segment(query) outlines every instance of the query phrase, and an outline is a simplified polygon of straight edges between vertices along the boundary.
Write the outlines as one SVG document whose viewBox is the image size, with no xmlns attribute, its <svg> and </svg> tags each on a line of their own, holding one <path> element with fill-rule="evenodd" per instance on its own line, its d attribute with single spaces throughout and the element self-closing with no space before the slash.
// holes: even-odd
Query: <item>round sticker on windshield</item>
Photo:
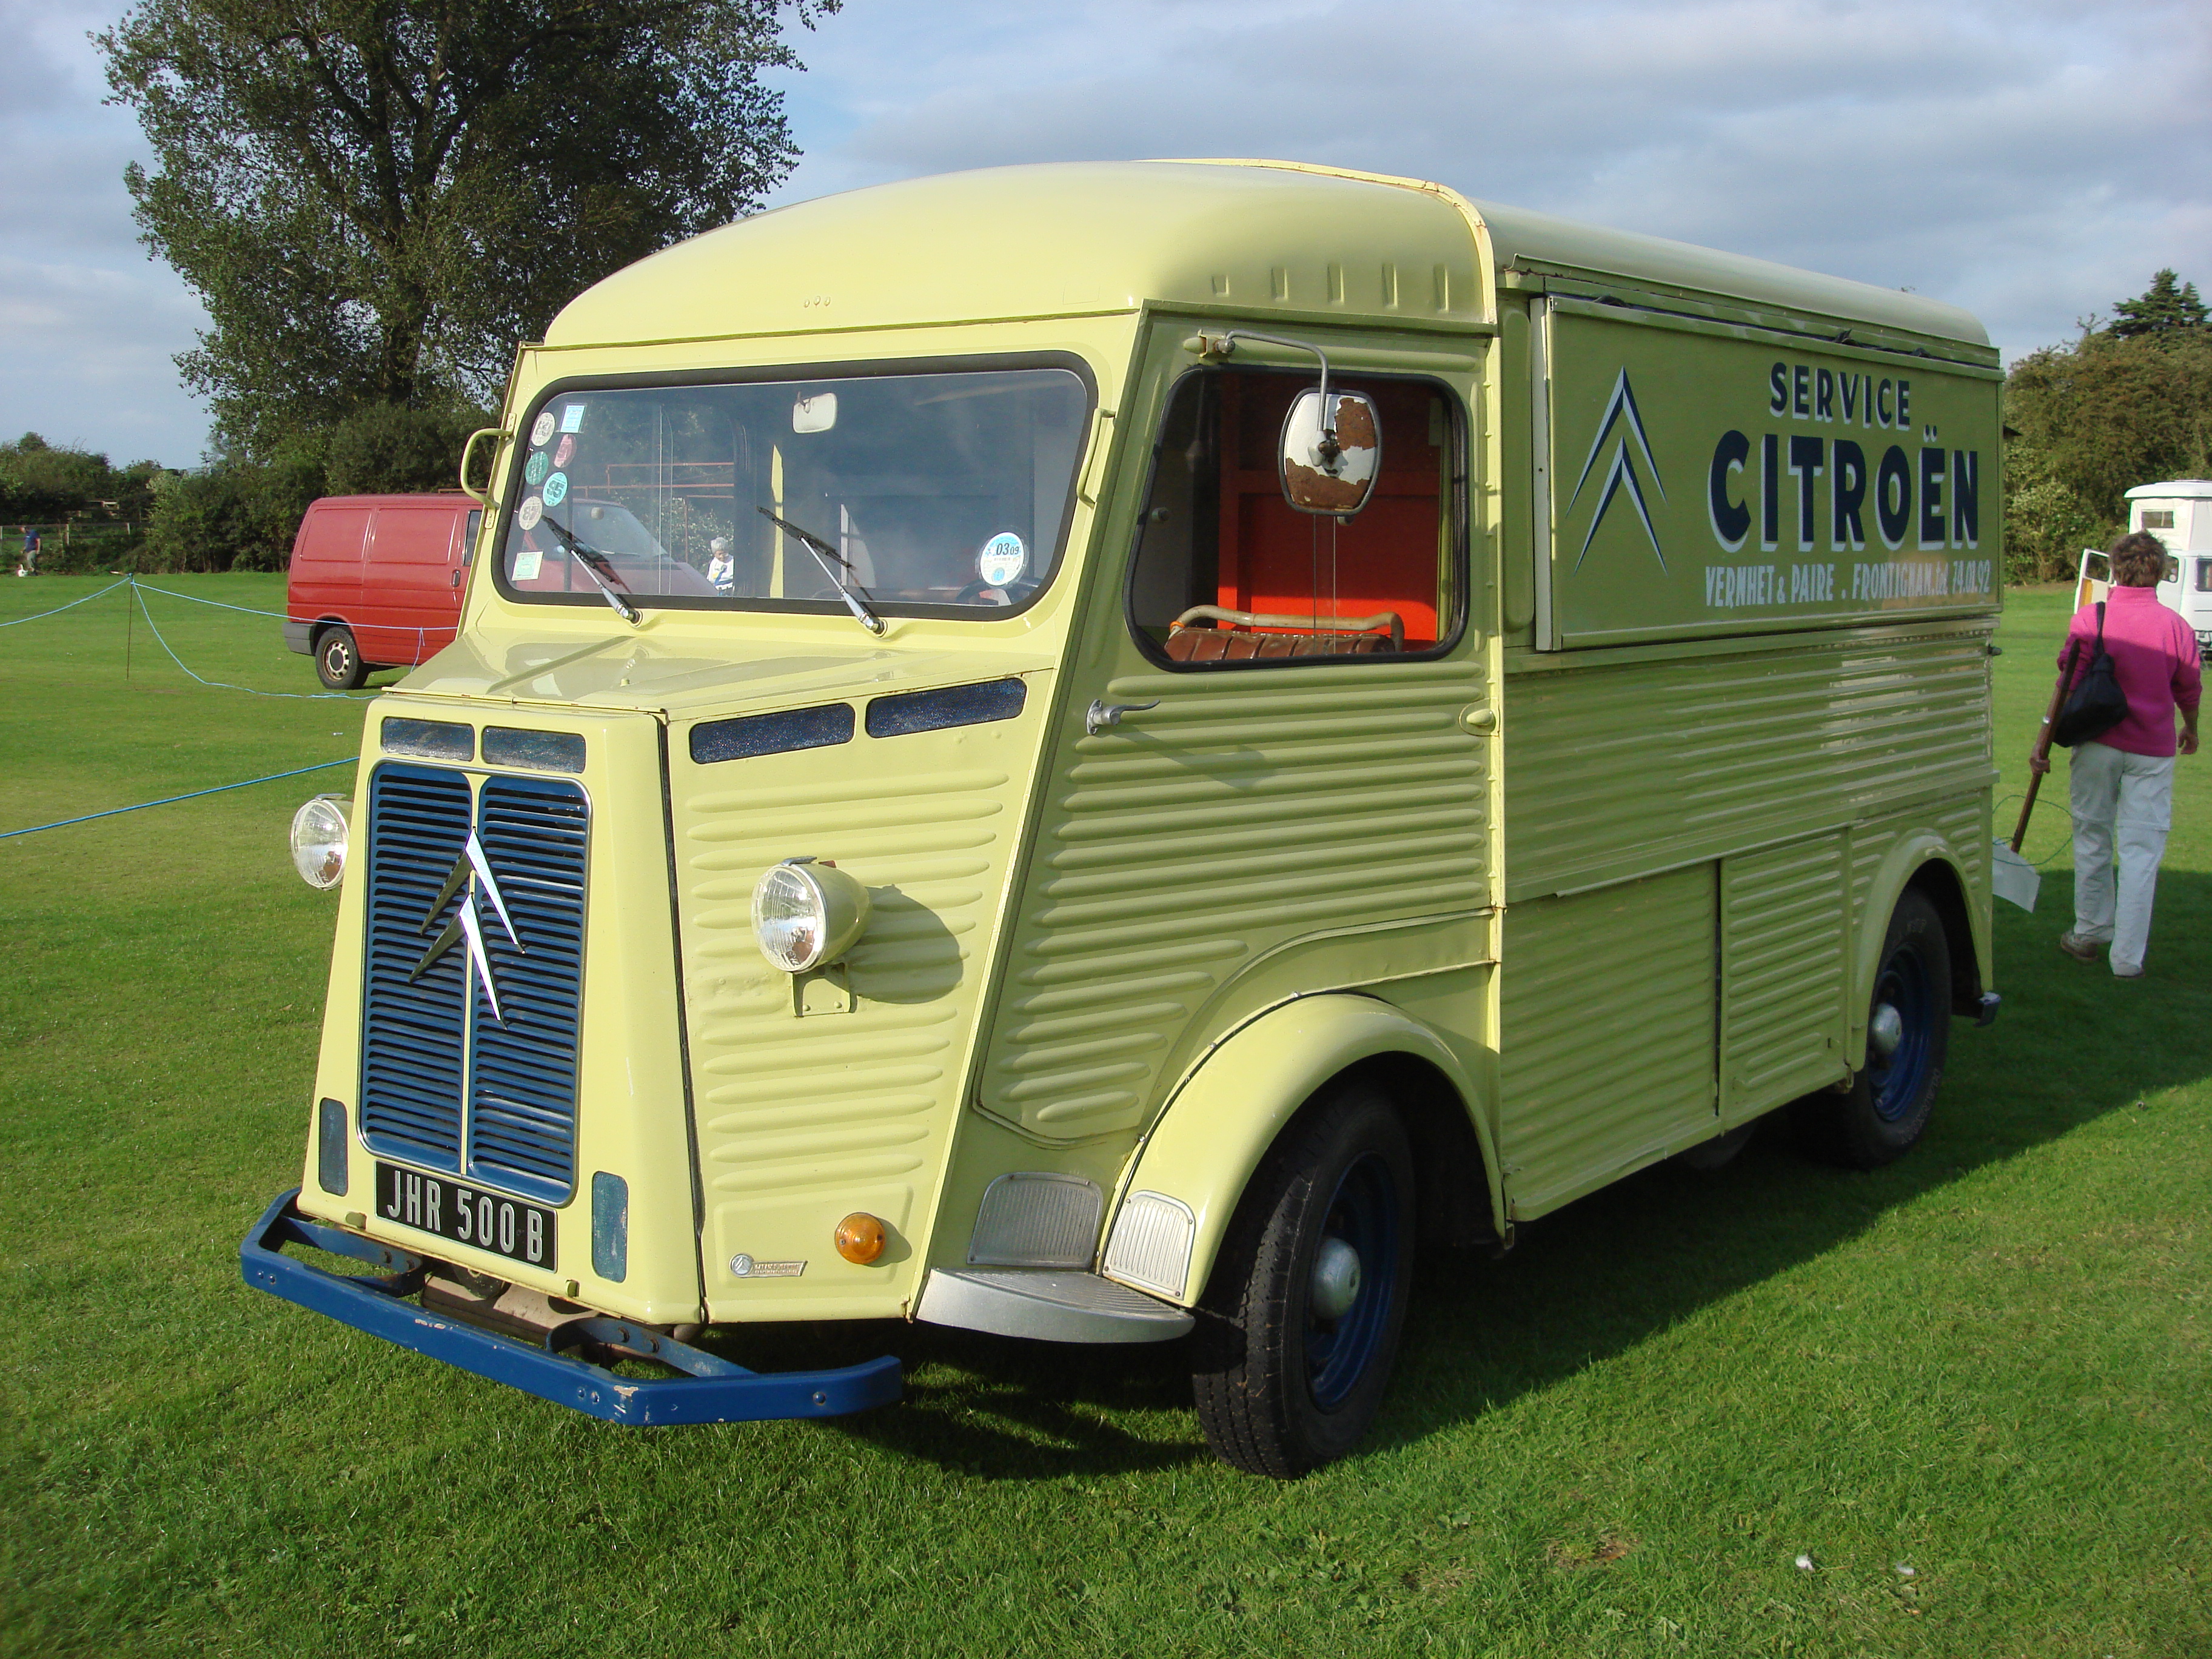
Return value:
<svg viewBox="0 0 2212 1659">
<path fill-rule="evenodd" d="M 533 495 L 525 501 L 518 510 L 516 522 L 526 532 L 534 528 L 541 520 L 543 513 L 543 504 L 538 497 Z"/>
<path fill-rule="evenodd" d="M 565 472 L 555 471 L 545 481 L 543 492 L 544 506 L 550 507 L 559 506 L 565 499 L 568 488 L 568 483 Z"/>
<path fill-rule="evenodd" d="M 553 463 L 556 466 L 564 468 L 568 465 L 575 452 L 576 441 L 573 434 L 563 434 L 553 453 Z"/>
<path fill-rule="evenodd" d="M 531 441 L 533 447 L 542 447 L 550 440 L 556 431 L 556 417 L 550 410 L 540 413 L 533 426 Z"/>
<path fill-rule="evenodd" d="M 549 459 L 543 452 L 532 453 L 526 461 L 525 470 L 526 482 L 534 488 L 544 481 L 550 469 Z"/>
<path fill-rule="evenodd" d="M 1026 549 L 1019 536 L 1012 532 L 1000 532 L 988 541 L 978 556 L 976 568 L 980 579 L 989 585 L 1001 586 L 1017 580 L 1026 568 Z"/>
</svg>

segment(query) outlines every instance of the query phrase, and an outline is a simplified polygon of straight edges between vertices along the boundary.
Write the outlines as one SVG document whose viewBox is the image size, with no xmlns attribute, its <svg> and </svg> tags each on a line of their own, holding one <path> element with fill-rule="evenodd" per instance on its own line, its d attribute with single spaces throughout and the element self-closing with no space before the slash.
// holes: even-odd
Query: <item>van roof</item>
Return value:
<svg viewBox="0 0 2212 1659">
<path fill-rule="evenodd" d="M 311 508 L 326 507 L 370 507 L 384 506 L 433 505 L 476 507 L 476 500 L 460 489 L 417 493 L 336 495 L 319 498 L 311 504 Z"/>
<path fill-rule="evenodd" d="M 2141 485 L 2128 489 L 2124 495 L 2129 501 L 2167 499 L 2192 500 L 2212 499 L 2212 480 L 2186 479 Z"/>
<path fill-rule="evenodd" d="M 1152 304 L 1245 313 L 1365 317 L 1442 330 L 1492 323 L 1499 283 L 1567 287 L 1595 283 L 1787 312 L 1790 318 L 1945 344 L 1945 355 L 1994 362 L 1984 330 L 1964 310 L 1915 295 L 1754 259 L 1466 198 L 1441 185 L 1281 161 L 1161 161 L 1032 165 L 938 175 L 825 197 L 759 214 L 678 244 L 611 276 L 574 299 L 552 322 L 545 343 L 554 348 L 1121 313 Z"/>
</svg>

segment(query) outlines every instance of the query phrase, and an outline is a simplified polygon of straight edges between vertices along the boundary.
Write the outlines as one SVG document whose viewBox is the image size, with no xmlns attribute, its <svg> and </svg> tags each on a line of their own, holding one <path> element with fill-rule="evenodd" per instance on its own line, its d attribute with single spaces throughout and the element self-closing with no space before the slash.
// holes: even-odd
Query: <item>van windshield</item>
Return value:
<svg viewBox="0 0 2212 1659">
<path fill-rule="evenodd" d="M 707 609 L 844 611 L 841 584 L 874 610 L 890 614 L 981 616 L 1025 605 L 1050 577 L 1060 554 L 1090 399 L 1085 380 L 1066 368 L 1029 368 L 987 371 L 902 373 L 807 380 L 606 388 L 563 392 L 544 401 L 526 422 L 502 546 L 501 585 L 519 599 L 601 604 L 600 592 L 579 556 L 638 604 Z"/>
</svg>

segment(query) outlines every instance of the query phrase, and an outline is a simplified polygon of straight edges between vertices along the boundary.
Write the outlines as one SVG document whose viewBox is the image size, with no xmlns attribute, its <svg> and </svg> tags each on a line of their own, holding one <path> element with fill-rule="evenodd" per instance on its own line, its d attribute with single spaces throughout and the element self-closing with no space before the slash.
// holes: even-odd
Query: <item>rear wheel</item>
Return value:
<svg viewBox="0 0 2212 1659">
<path fill-rule="evenodd" d="M 1846 1091 L 1823 1091 L 1796 1102 L 1791 1114 L 1802 1145 L 1814 1156 L 1848 1167 L 1870 1170 L 1890 1163 L 1916 1145 L 1925 1130 L 1947 1059 L 1951 988 L 1948 942 L 1935 905 L 1918 889 L 1908 889 L 1899 900 L 1885 937 L 1869 1009 L 1866 1062 Z"/>
<path fill-rule="evenodd" d="M 354 637 L 348 628 L 339 625 L 325 629 L 317 640 L 315 658 L 319 676 L 325 685 L 332 690 L 348 690 L 360 688 L 365 682 L 369 668 L 361 659 Z"/>
<path fill-rule="evenodd" d="M 1246 1471 L 1288 1480 L 1347 1453 L 1364 1434 L 1379 1409 L 1401 1337 L 1408 1297 L 1414 1236 L 1413 1171 L 1406 1132 L 1387 1098 L 1370 1086 L 1353 1085 L 1298 1120 L 1264 1159 L 1232 1224 L 1200 1310 L 1194 1379 L 1198 1416 L 1210 1444 L 1226 1462 Z"/>
</svg>

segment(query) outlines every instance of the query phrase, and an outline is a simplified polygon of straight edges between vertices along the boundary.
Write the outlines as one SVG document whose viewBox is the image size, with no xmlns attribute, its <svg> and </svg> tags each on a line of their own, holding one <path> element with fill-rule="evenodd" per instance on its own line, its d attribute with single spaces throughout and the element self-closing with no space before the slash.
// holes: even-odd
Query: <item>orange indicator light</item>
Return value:
<svg viewBox="0 0 2212 1659">
<path fill-rule="evenodd" d="M 858 1265 L 870 1265 L 878 1260 L 884 1251 L 888 1237 L 885 1223 L 867 1212 L 853 1212 L 839 1222 L 835 1233 L 835 1246 L 842 1257 Z"/>
</svg>

